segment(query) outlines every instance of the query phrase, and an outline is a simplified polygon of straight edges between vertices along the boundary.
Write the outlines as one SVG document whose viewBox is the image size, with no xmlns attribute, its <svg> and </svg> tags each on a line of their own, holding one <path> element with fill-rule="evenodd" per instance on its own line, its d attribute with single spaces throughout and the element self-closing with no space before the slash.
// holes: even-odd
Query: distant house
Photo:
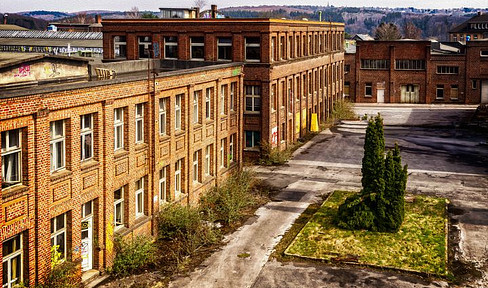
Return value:
<svg viewBox="0 0 488 288">
<path fill-rule="evenodd" d="M 358 41 L 366 41 L 375 40 L 374 38 L 367 34 L 358 34 L 354 35 L 351 39 L 351 40 Z"/>
<path fill-rule="evenodd" d="M 48 23 L 48 30 L 51 31 L 56 31 L 79 32 L 102 32 L 101 17 L 100 15 L 96 15 L 96 22 L 94 23 L 66 23 L 52 22 Z"/>
<path fill-rule="evenodd" d="M 488 14 L 484 14 L 478 11 L 478 14 L 461 24 L 449 31 L 449 35 L 450 41 L 466 43 L 468 41 L 479 40 L 484 39 L 488 39 Z"/>
<path fill-rule="evenodd" d="M 188 19 L 189 18 L 199 18 L 199 8 L 195 7 L 191 8 L 158 8 L 160 9 L 159 18 L 165 19 L 178 18 Z"/>
</svg>

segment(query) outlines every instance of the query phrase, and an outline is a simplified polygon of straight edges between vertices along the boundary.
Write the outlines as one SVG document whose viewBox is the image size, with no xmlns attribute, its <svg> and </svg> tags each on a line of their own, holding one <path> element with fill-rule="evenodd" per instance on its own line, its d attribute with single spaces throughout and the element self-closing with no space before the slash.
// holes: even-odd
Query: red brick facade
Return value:
<svg viewBox="0 0 488 288">
<path fill-rule="evenodd" d="M 201 61 L 223 61 L 244 62 L 244 124 L 243 144 L 245 156 L 258 157 L 259 142 L 266 142 L 283 149 L 304 135 L 310 126 L 312 113 L 317 115 L 319 122 L 324 121 L 331 110 L 333 101 L 342 95 L 344 55 L 343 51 L 344 33 L 344 25 L 340 23 L 282 20 L 274 19 L 203 19 L 113 20 L 103 20 L 104 44 L 104 61 L 113 61 L 119 59 L 139 59 L 140 52 L 138 41 L 145 38 L 158 50 L 153 54 L 156 58 Z M 122 39 L 127 53 L 121 57 L 115 41 Z M 222 44 L 225 39 L 230 47 L 229 55 L 220 54 L 219 49 L 225 50 Z M 166 50 L 170 45 L 177 46 L 177 52 L 169 57 Z M 251 58 L 248 54 L 254 48 L 257 56 Z M 194 50 L 203 49 L 197 57 L 193 57 Z M 172 45 L 165 42 L 172 41 Z"/>
<path fill-rule="evenodd" d="M 352 101 L 360 103 L 375 103 L 379 102 L 392 103 L 424 103 L 429 104 L 444 103 L 475 104 L 488 101 L 488 41 L 471 41 L 464 45 L 454 45 L 445 50 L 434 48 L 430 41 L 358 41 L 355 54 L 346 54 L 346 65 L 351 69 L 344 75 L 344 80 L 349 89 L 349 96 Z M 483 51 L 487 51 L 487 57 L 483 57 Z"/>
<path fill-rule="evenodd" d="M 2 182 L 0 218 L 0 246 L 7 245 L 20 254 L 23 269 L 21 279 L 25 283 L 36 283 L 43 280 L 50 268 L 51 241 L 60 241 L 64 236 L 67 258 L 78 259 L 82 256 L 82 232 L 89 228 L 92 234 L 91 243 L 92 269 L 103 270 L 111 265 L 114 255 L 113 234 L 127 235 L 131 233 L 151 235 L 155 234 L 155 216 L 164 202 L 195 203 L 201 193 L 217 183 L 231 171 L 241 166 L 242 154 L 242 109 L 243 77 L 241 64 L 224 64 L 186 70 L 163 73 L 149 80 L 145 77 L 124 78 L 7 91 L 3 91 L 0 101 L 0 131 L 2 135 L 2 167 L 12 168 L 6 150 L 9 146 L 21 148 L 11 153 L 20 153 L 20 182 L 10 186 Z M 114 192 L 122 187 L 123 191 L 121 222 L 117 230 L 115 221 Z M 92 202 L 88 220 L 92 226 L 82 228 L 82 206 Z M 210 104 L 211 118 L 205 119 L 205 90 L 213 91 Z M 0 255 L 2 262 L 13 265 L 19 261 L 14 254 Z M 207 176 L 203 167 L 207 145 L 210 149 L 210 170 Z M 164 168 L 166 172 L 166 193 L 162 196 L 160 172 Z M 52 226 L 52 221 L 61 221 L 63 213 L 66 221 L 64 227 Z M 19 244 L 11 244 L 21 234 L 22 248 L 17 250 Z M 116 109 L 123 111 L 121 118 L 115 114 Z M 180 183 L 180 193 L 176 192 L 176 182 Z M 165 122 L 165 132 L 159 125 Z M 116 143 L 121 143 L 121 149 L 116 149 Z M 224 99 L 223 113 L 219 110 Z M 20 139 L 20 145 L 15 141 L 18 134 Z M 197 167 L 198 173 L 194 174 L 193 167 Z M 90 124 L 81 121 L 92 119 Z M 82 152 L 89 156 L 83 159 Z M 194 151 L 198 157 L 193 159 Z"/>
</svg>

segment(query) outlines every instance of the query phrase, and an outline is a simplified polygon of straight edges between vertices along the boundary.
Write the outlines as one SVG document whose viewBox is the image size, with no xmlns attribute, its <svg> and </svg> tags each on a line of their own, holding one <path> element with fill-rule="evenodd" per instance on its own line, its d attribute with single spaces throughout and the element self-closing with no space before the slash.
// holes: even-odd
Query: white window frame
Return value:
<svg viewBox="0 0 488 288">
<path fill-rule="evenodd" d="M 120 187 L 122 188 L 116 189 L 114 192 L 114 196 L 116 191 L 120 190 L 121 199 L 115 199 L 114 197 L 114 229 L 116 230 L 120 228 L 125 226 L 124 213 L 124 199 L 125 187 Z M 120 205 L 121 216 L 120 214 L 121 223 L 117 223 L 117 214 L 116 216 L 117 206 Z"/>
<path fill-rule="evenodd" d="M 194 91 L 193 100 L 193 123 L 198 123 L 200 122 L 199 109 L 199 100 L 201 97 L 202 90 L 198 90 L 196 91 Z"/>
<path fill-rule="evenodd" d="M 193 182 L 195 183 L 199 183 L 199 151 L 195 151 L 193 155 Z"/>
<path fill-rule="evenodd" d="M 1 132 L 2 138 L 1 158 L 2 164 L 2 187 L 4 188 L 22 183 L 22 133 L 21 129 L 15 129 Z M 9 166 L 9 161 L 7 161 L 7 157 L 12 157 L 16 158 L 17 164 L 17 179 L 12 179 L 15 174 L 12 169 L 13 164 L 11 163 Z M 14 132 L 17 131 L 17 136 L 18 145 L 14 146 L 11 144 Z"/>
<path fill-rule="evenodd" d="M 232 134 L 231 136 L 230 134 L 229 145 L 229 160 L 231 163 L 234 162 L 234 134 Z"/>
<path fill-rule="evenodd" d="M 166 135 L 167 133 L 167 106 L 166 108 L 168 98 L 160 98 L 159 101 L 159 131 L 160 135 Z"/>
<path fill-rule="evenodd" d="M 135 105 L 135 143 L 143 143 L 144 141 L 144 103 L 139 103 Z"/>
<path fill-rule="evenodd" d="M 182 130 L 182 111 L 181 113 L 182 107 L 181 107 L 183 100 L 183 94 L 179 94 L 175 96 L 175 130 Z"/>
<path fill-rule="evenodd" d="M 172 46 L 176 46 L 176 52 L 178 55 L 178 40 L 177 36 L 165 36 L 164 39 L 165 43 L 164 41 L 165 48 L 164 46 L 164 58 L 167 59 L 179 59 L 176 57 L 168 57 L 166 54 L 166 47 Z M 176 38 L 176 42 L 172 42 L 168 41 L 167 40 L 172 37 Z"/>
<path fill-rule="evenodd" d="M 51 166 L 50 172 L 54 172 L 65 168 L 66 164 L 66 146 L 65 137 L 66 125 L 65 120 L 58 120 L 50 122 L 50 132 L 51 138 L 50 142 L 51 160 Z M 56 123 L 59 123 L 61 121 L 62 123 L 62 134 L 56 134 Z M 59 155 L 61 158 L 61 163 L 59 165 L 55 162 Z M 58 144 L 61 144 L 61 149 L 58 149 Z"/>
<path fill-rule="evenodd" d="M 246 112 L 251 112 L 260 113 L 261 109 L 261 101 L 260 86 L 254 85 L 246 85 L 246 90 L 245 88 L 246 96 L 245 94 L 246 106 Z M 248 110 L 247 103 L 247 99 L 250 98 L 251 98 L 251 110 Z M 251 87 L 251 92 L 249 95 L 247 87 Z M 256 101 L 257 97 L 259 100 L 259 105 L 260 106 L 256 105 Z M 255 94 L 257 93 L 256 90 L 259 90 L 259 94 Z"/>
<path fill-rule="evenodd" d="M 206 176 L 212 175 L 211 174 L 211 145 L 207 145 L 209 146 L 206 146 L 205 159 L 205 170 L 204 172 Z"/>
<path fill-rule="evenodd" d="M 228 87 L 226 83 L 225 85 L 221 85 L 220 105 L 220 113 L 221 115 L 225 115 L 226 114 L 225 103 L 225 99 L 227 87 Z"/>
<path fill-rule="evenodd" d="M 224 168 L 226 163 L 225 158 L 225 139 L 221 139 L 220 148 L 220 168 Z"/>
<path fill-rule="evenodd" d="M 232 61 L 232 37 L 219 37 L 217 40 L 217 56 L 219 61 Z M 220 51 L 219 47 L 231 47 L 231 52 L 230 59 L 223 58 L 219 57 L 221 56 L 219 52 Z M 224 39 L 230 39 L 230 42 L 231 43 L 220 41 Z"/>
<path fill-rule="evenodd" d="M 135 217 L 138 218 L 144 215 L 144 177 L 141 177 L 140 179 L 135 182 Z"/>
<path fill-rule="evenodd" d="M 93 134 L 94 136 L 93 129 L 93 118 L 94 120 L 93 114 L 87 114 L 85 115 L 81 115 L 81 125 L 80 123 L 81 135 L 81 161 L 92 159 L 94 155 L 94 150 L 93 143 L 94 145 Z M 90 125 L 86 127 L 86 123 L 85 119 L 88 118 L 89 120 Z M 92 142 L 89 144 L 89 148 L 87 148 L 85 144 L 88 142 Z M 88 149 L 89 155 L 90 156 L 86 156 L 86 153 Z"/>
<path fill-rule="evenodd" d="M 260 50 L 260 44 L 261 40 L 259 36 L 257 37 L 245 37 L 245 61 L 250 62 L 261 62 L 261 59 L 248 59 L 247 56 L 247 48 L 259 48 Z M 256 38 L 260 40 L 259 43 L 249 43 L 247 42 L 248 38 Z M 259 58 L 261 58 L 261 50 L 259 53 Z"/>
<path fill-rule="evenodd" d="M 120 108 L 115 108 L 114 111 L 114 151 L 121 150 L 119 149 L 124 149 L 124 108 L 122 107 Z M 120 135 L 118 132 L 116 131 L 120 131 Z M 120 145 L 117 144 L 120 142 Z"/>
<path fill-rule="evenodd" d="M 114 58 L 126 59 L 127 57 L 127 47 L 126 36 L 117 35 L 116 37 L 115 35 L 114 38 Z M 121 46 L 125 46 L 125 54 L 124 56 L 120 56 L 120 48 Z M 121 36 L 122 37 L 124 37 L 125 41 L 116 40 L 117 38 L 118 37 L 119 40 Z"/>
<path fill-rule="evenodd" d="M 64 251 L 57 250 L 58 253 L 61 253 L 60 260 L 65 260 L 67 255 L 67 228 L 67 213 L 64 213 L 52 218 L 51 219 L 51 223 L 54 227 L 51 228 L 54 232 L 51 233 L 51 247 L 53 247 L 59 245 L 57 241 L 57 236 L 62 235 L 63 235 L 64 247 Z M 63 215 L 63 228 L 57 229 L 58 223 L 58 217 L 60 216 Z"/>
<path fill-rule="evenodd" d="M 235 103 L 235 99 L 237 83 L 236 82 L 232 82 L 230 88 L 230 93 L 229 97 L 230 105 L 230 110 L 232 111 L 236 110 L 234 108 Z"/>
<path fill-rule="evenodd" d="M 206 89 L 205 106 L 205 116 L 207 120 L 210 120 L 211 118 L 212 113 L 211 108 L 211 100 L 212 88 L 208 88 Z"/>
<path fill-rule="evenodd" d="M 168 166 L 164 166 L 159 172 L 159 196 L 160 204 L 166 203 L 167 201 L 167 176 Z"/>
<path fill-rule="evenodd" d="M 205 53 L 205 37 L 203 36 L 193 36 L 195 37 L 190 37 L 190 59 L 193 60 L 203 61 L 204 60 L 204 56 L 203 58 L 197 58 L 193 56 L 193 47 L 203 47 L 204 55 Z M 194 40 L 194 38 L 203 38 L 203 42 L 193 42 Z"/>
<path fill-rule="evenodd" d="M 371 82 L 367 82 L 366 84 L 365 82 L 365 97 L 372 97 L 373 91 L 373 86 Z M 367 94 L 368 86 L 371 91 L 371 93 L 369 94 Z"/>
<path fill-rule="evenodd" d="M 23 259 L 23 241 L 22 232 L 8 239 L 4 240 L 4 246 L 7 241 L 16 240 L 15 238 L 19 237 L 19 242 L 20 244 L 17 250 L 7 255 L 3 255 L 2 261 L 2 265 L 7 264 L 7 271 L 3 271 L 3 273 L 7 273 L 7 283 L 3 283 L 2 288 L 11 288 L 16 287 L 17 284 L 22 283 L 23 279 L 24 270 Z M 20 272 L 18 278 L 12 279 L 12 261 L 17 257 L 20 261 Z"/>
<path fill-rule="evenodd" d="M 182 163 L 183 159 L 180 159 L 176 161 L 175 166 L 175 196 L 177 196 L 181 194 L 182 192 L 182 182 L 181 184 L 182 176 L 181 178 L 182 170 Z"/>
</svg>

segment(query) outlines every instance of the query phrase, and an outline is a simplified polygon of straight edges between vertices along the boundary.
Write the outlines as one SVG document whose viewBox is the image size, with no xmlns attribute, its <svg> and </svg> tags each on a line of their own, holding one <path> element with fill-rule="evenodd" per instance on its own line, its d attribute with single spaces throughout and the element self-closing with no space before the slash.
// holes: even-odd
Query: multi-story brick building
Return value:
<svg viewBox="0 0 488 288">
<path fill-rule="evenodd" d="M 89 75 L 87 62 L 60 57 L 38 57 L 2 65 L 2 80 L 11 79 L 0 84 L 1 182 L 0 236 L 1 286 L 9 288 L 20 282 L 33 284 L 43 280 L 50 268 L 51 247 L 57 245 L 62 258 L 81 259 L 82 271 L 102 270 L 110 266 L 114 255 L 114 235 L 126 236 L 131 233 L 151 235 L 155 233 L 155 217 L 162 204 L 169 202 L 194 203 L 200 194 L 216 184 L 231 171 L 242 165 L 242 141 L 243 84 L 242 65 L 238 63 L 227 63 L 166 72 L 159 69 L 158 74 L 145 71 L 118 76 L 114 79 L 102 79 L 87 81 Z M 108 64 L 110 69 L 122 70 L 142 64 L 144 68 L 148 60 Z M 73 83 L 56 83 L 64 80 L 77 81 Z M 50 73 L 53 66 L 58 74 Z M 41 85 L 45 81 L 51 85 Z M 158 66 L 159 60 L 152 64 Z"/>
<path fill-rule="evenodd" d="M 488 102 L 488 41 L 469 41 L 465 45 L 458 43 L 444 43 L 425 41 L 400 40 L 398 41 L 358 41 L 355 52 L 346 54 L 345 81 L 345 95 L 350 97 L 353 102 L 364 103 L 449 103 L 472 104 Z"/>
<path fill-rule="evenodd" d="M 488 39 L 488 14 L 479 12 L 475 16 L 455 27 L 449 31 L 449 40 L 453 42 L 457 42 L 458 41 L 462 43 L 484 39 Z"/>
<path fill-rule="evenodd" d="M 344 55 L 343 51 L 344 33 L 344 25 L 340 23 L 266 19 L 121 19 L 106 19 L 102 20 L 104 36 L 104 61 L 113 61 L 153 57 L 170 61 L 174 59 L 191 61 L 224 62 L 244 62 L 244 94 L 245 99 L 244 120 L 244 156 L 255 157 L 259 156 L 259 143 L 269 143 L 274 147 L 285 148 L 305 134 L 311 123 L 312 114 L 316 114 L 319 122 L 325 120 L 334 100 L 343 95 L 343 74 Z"/>
</svg>

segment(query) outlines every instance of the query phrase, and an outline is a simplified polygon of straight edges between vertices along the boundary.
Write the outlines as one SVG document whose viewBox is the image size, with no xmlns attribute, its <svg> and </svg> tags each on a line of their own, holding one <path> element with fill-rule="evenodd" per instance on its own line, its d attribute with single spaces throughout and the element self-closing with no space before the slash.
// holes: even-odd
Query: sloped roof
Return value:
<svg viewBox="0 0 488 288">
<path fill-rule="evenodd" d="M 0 38 L 24 38 L 47 39 L 66 39 L 89 40 L 102 40 L 103 36 L 102 32 L 79 32 L 57 31 L 37 31 L 33 30 L 23 31 L 13 31 L 5 30 L 0 32 Z"/>
<path fill-rule="evenodd" d="M 73 61 L 88 62 L 91 61 L 84 58 L 76 57 L 71 57 L 54 55 L 50 55 L 39 53 L 18 53 L 4 52 L 0 52 L 0 68 L 3 68 L 20 64 L 20 63 L 24 63 L 40 59 L 47 58 L 67 59 Z"/>
<path fill-rule="evenodd" d="M 27 28 L 16 25 L 10 24 L 0 24 L 0 30 L 16 30 L 21 31 L 30 30 L 28 29 Z"/>
<path fill-rule="evenodd" d="M 365 41 L 374 40 L 374 38 L 367 34 L 357 34 L 353 36 L 352 39 L 355 40 Z"/>
</svg>

